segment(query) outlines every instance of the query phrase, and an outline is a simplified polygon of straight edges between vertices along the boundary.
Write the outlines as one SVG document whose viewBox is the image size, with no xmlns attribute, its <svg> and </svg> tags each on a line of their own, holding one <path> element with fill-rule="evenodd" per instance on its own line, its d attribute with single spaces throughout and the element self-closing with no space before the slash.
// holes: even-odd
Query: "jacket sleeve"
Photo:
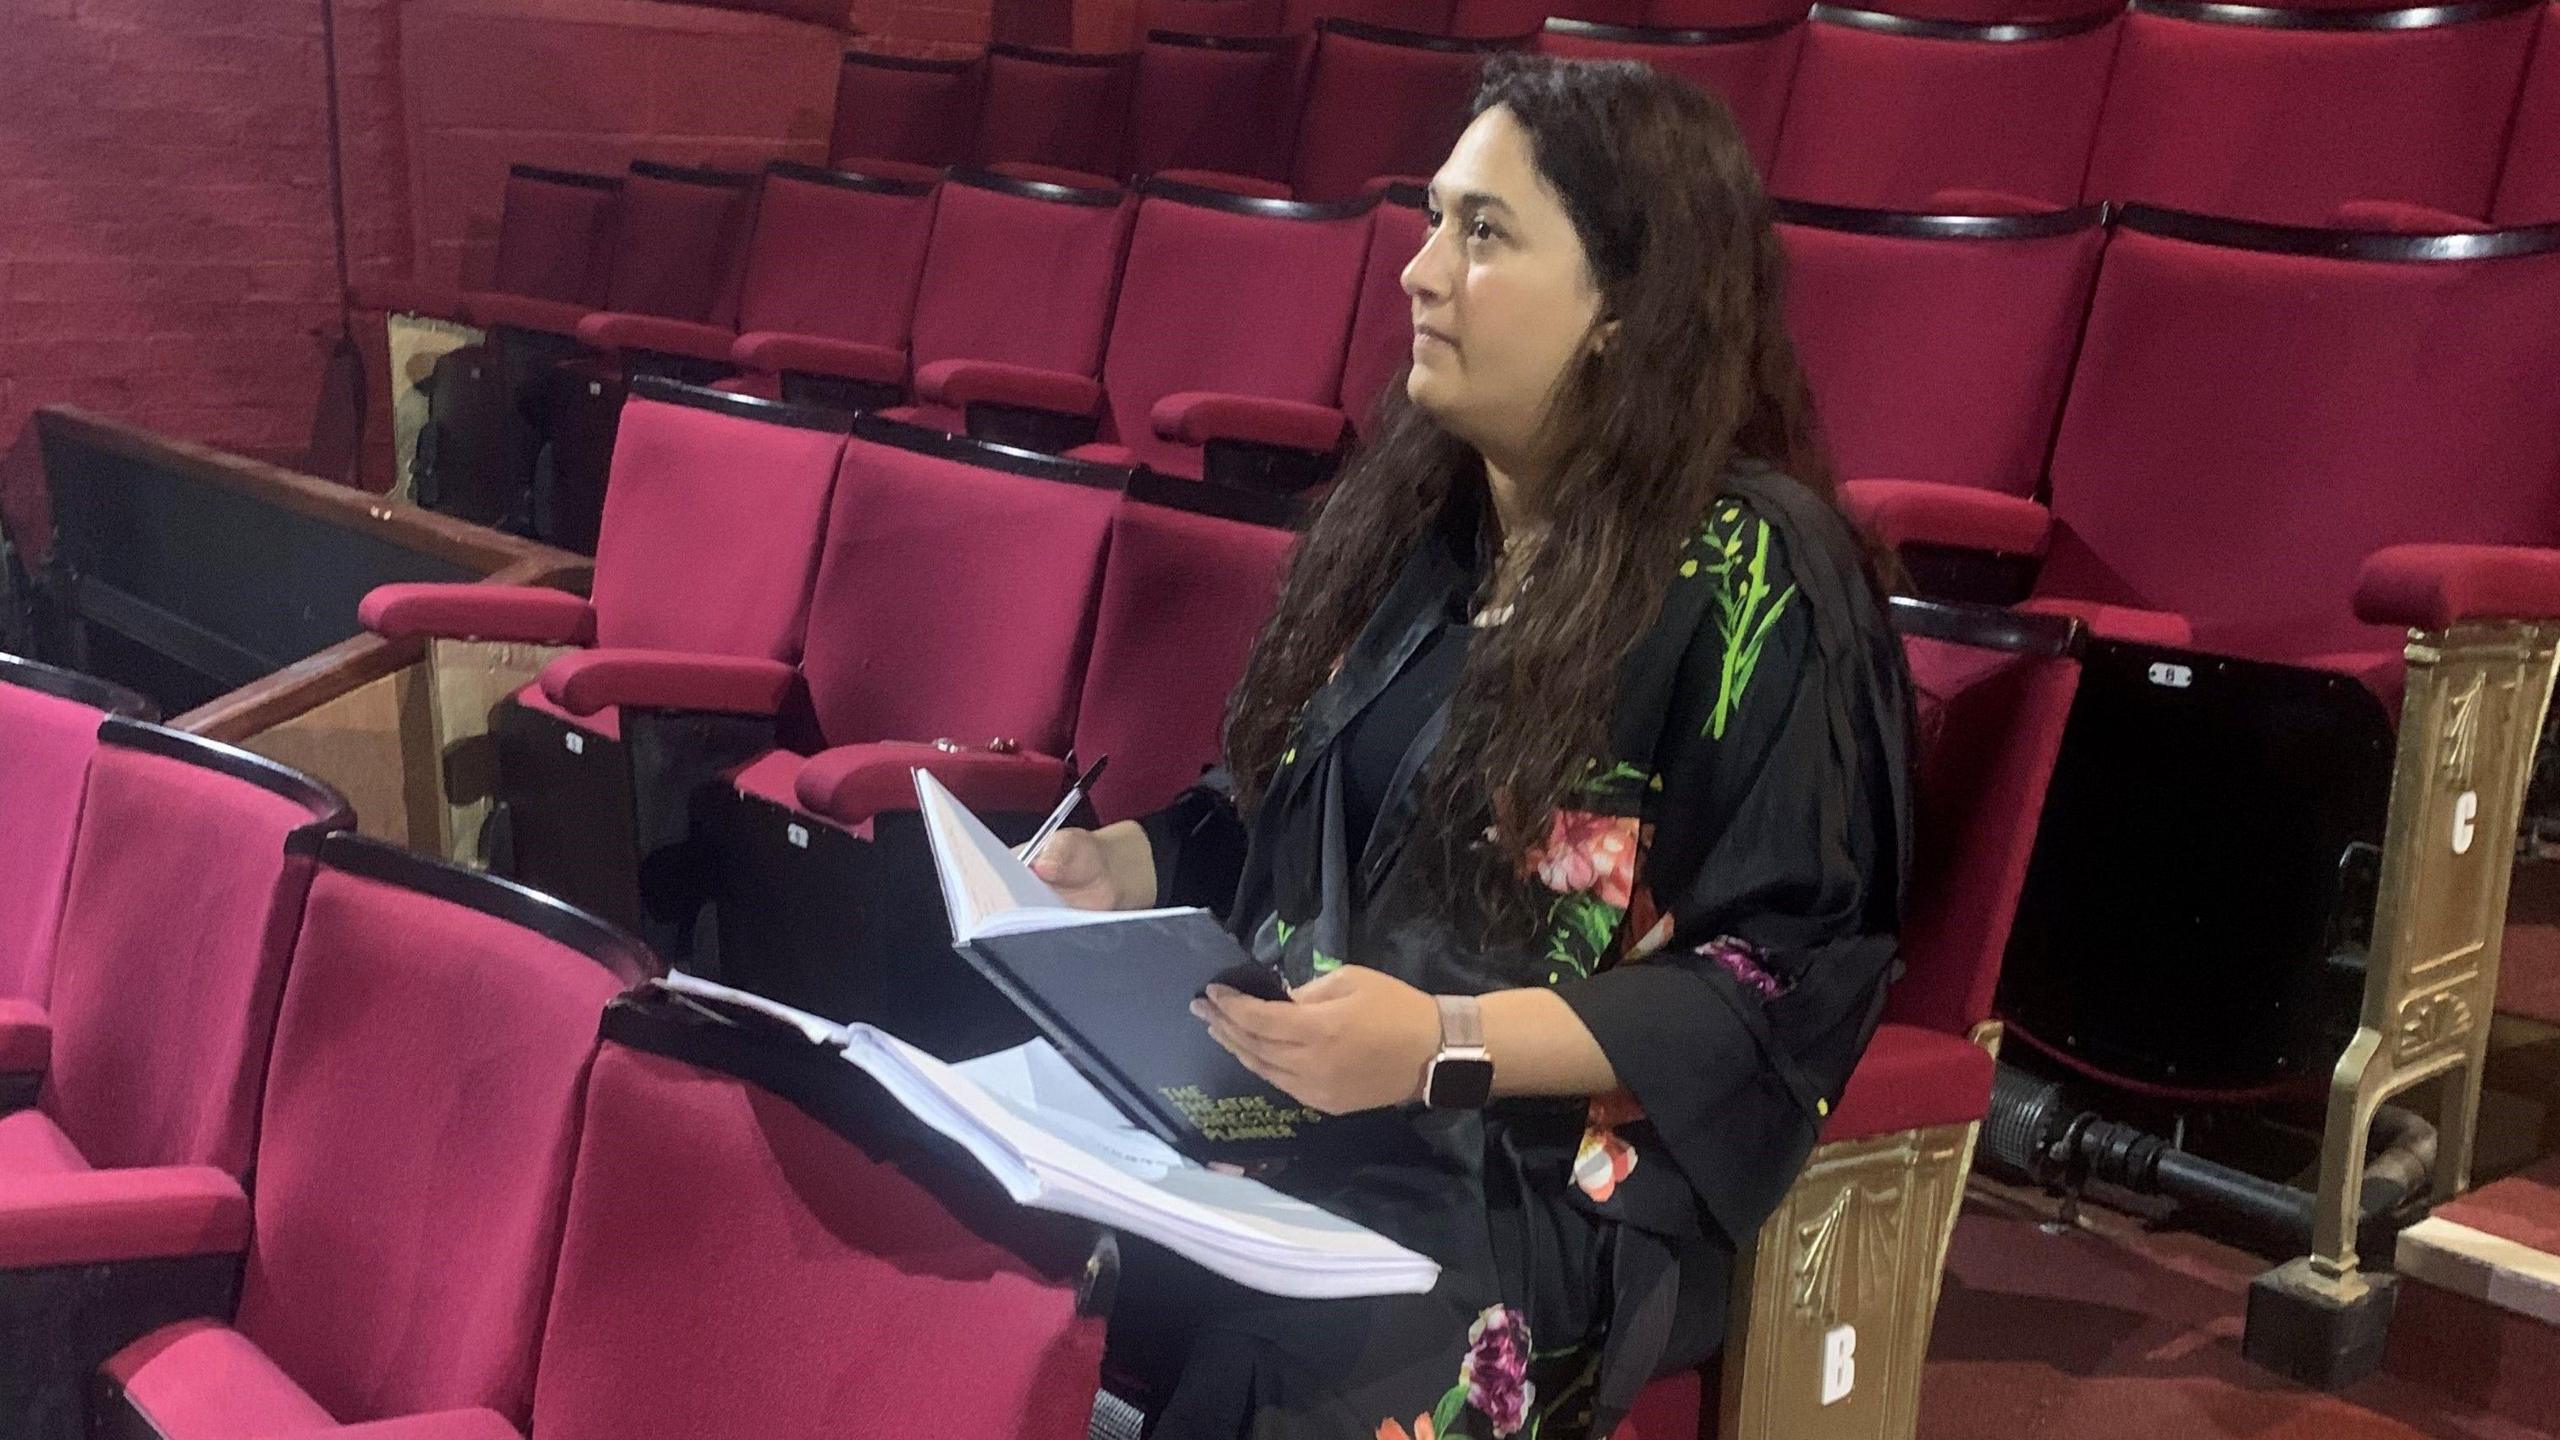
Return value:
<svg viewBox="0 0 2560 1440">
<path fill-rule="evenodd" d="M 1222 767 L 1211 771 L 1165 808 L 1138 819 L 1151 849 L 1157 881 L 1156 906 L 1197 906 L 1225 918 L 1237 894 L 1248 849 L 1248 833 L 1234 803 L 1232 779 Z"/>
<path fill-rule="evenodd" d="M 1861 594 L 1837 584 L 1798 587 L 1774 530 L 1747 520 L 1768 542 L 1765 563 L 1735 575 L 1697 577 L 1721 587 L 1684 652 L 1655 761 L 1662 790 L 1648 810 L 1659 819 L 1637 878 L 1619 964 L 1557 987 L 1596 1039 L 1652 1129 L 1653 1151 L 1675 1164 L 1716 1224 L 1737 1244 L 1746 1243 L 1792 1182 L 1874 1026 L 1897 947 L 1901 776 L 1887 769 L 1905 764 L 1898 652 L 1876 616 L 1822 616 L 1812 598 L 1869 607 Z"/>
</svg>

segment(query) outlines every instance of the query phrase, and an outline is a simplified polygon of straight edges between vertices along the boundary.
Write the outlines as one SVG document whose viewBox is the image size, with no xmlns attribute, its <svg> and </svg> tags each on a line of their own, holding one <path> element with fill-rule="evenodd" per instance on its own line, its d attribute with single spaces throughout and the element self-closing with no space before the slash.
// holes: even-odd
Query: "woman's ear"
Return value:
<svg viewBox="0 0 2560 1440">
<path fill-rule="evenodd" d="M 1620 329 L 1620 321 L 1610 319 L 1599 323 L 1593 328 L 1589 351 L 1594 357 L 1604 355 L 1616 342 Z"/>
</svg>

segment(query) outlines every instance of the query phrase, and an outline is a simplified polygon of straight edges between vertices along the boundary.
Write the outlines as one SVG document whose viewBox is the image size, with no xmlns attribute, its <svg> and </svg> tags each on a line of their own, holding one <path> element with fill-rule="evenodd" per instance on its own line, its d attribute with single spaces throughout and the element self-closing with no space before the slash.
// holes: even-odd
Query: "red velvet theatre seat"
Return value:
<svg viewBox="0 0 2560 1440">
<path fill-rule="evenodd" d="M 718 325 L 734 324 L 736 264 L 750 218 L 754 175 L 636 160 L 621 186 L 609 276 L 600 297 L 568 300 L 480 291 L 464 296 L 464 312 L 476 326 L 572 335 L 591 308 Z"/>
<path fill-rule="evenodd" d="M 257 1157 L 258 1194 L 236 1318 L 188 1321 L 138 1339 L 103 1366 L 103 1423 L 142 1424 L 166 1440 L 250 1440 L 424 1413 L 480 1408 L 521 1426 L 529 1417 L 536 1347 L 558 1247 L 588 1065 L 604 1004 L 656 965 L 634 941 L 553 899 L 372 841 L 342 834 L 323 845 L 279 1019 Z"/>
<path fill-rule="evenodd" d="M 975 161 L 982 166 L 1021 164 L 1071 172 L 1095 182 L 1115 181 L 1124 174 L 1123 153 L 1136 65 L 1133 54 L 1099 54 L 999 43 L 989 47 L 984 63 L 985 81 L 974 150 Z"/>
<path fill-rule="evenodd" d="M 510 166 L 502 193 L 493 272 L 487 289 L 495 293 L 584 307 L 603 305 L 610 281 L 623 177 L 518 165 Z M 408 283 L 359 286 L 357 306 L 459 319 L 464 313 L 462 296 Z"/>
<path fill-rule="evenodd" d="M 1952 208 L 1938 197 L 1950 190 L 1995 191 L 2047 210 L 2072 206 L 2081 194 L 2122 26 L 2119 12 L 2029 23 L 1956 24 L 1824 6 L 1808 22 L 1770 178 L 1773 195 L 1825 204 L 1916 211 Z"/>
<path fill-rule="evenodd" d="M 1538 52 L 1569 59 L 1636 60 L 1720 98 L 1731 110 L 1755 159 L 1765 170 L 1776 152 L 1805 28 L 1792 19 L 1708 29 L 1666 29 L 1614 26 L 1582 21 L 1550 19 L 1534 40 Z"/>
<path fill-rule="evenodd" d="M 2532 0 L 2494 0 L 2487 5 L 2398 11 L 2265 9 L 2171 0 L 2139 0 L 2127 16 L 2083 194 L 2089 200 L 2128 201 L 2272 222 L 2321 225 L 2349 200 L 2401 200 L 2467 216 L 2486 215 L 2536 16 Z"/>
<path fill-rule="evenodd" d="M 1371 180 L 1380 176 L 1425 177 L 1436 171 L 1467 122 L 1465 111 L 1486 55 L 1507 45 L 1505 41 L 1456 39 L 1380 28 L 1343 19 L 1319 24 L 1293 160 L 1293 194 L 1306 201 L 1336 200 L 1358 195 Z"/>
<path fill-rule="evenodd" d="M 2509 140 L 2492 218 L 2505 226 L 2560 222 L 2560 3 L 2543 5 L 2540 30 Z"/>
<path fill-rule="evenodd" d="M 535 1384 L 532 1432 L 552 1440 L 689 1440 L 728 1435 L 804 1440 L 833 1435 L 1015 1437 L 1019 1440 L 1084 1440 L 1097 1388 L 1104 1327 L 1087 1305 L 1083 1273 L 1096 1238 L 1087 1227 L 1013 1205 L 965 1160 L 929 1149 L 904 1111 L 834 1053 L 780 1030 L 737 1028 L 644 992 L 609 1009 L 588 1092 L 560 1262 Z"/>
<path fill-rule="evenodd" d="M 217 1313 L 231 1302 L 249 1213 L 243 1192 L 278 999 L 320 837 L 353 823 L 342 799 L 313 780 L 245 752 L 133 720 L 110 716 L 99 725 L 55 944 L 49 1005 L 0 1008 L 0 1053 L 10 1068 L 11 1108 L 0 1116 L 0 1385 L 0 1410 L 36 1437 L 76 1436 L 87 1369 L 146 1327 L 184 1315 Z"/>
<path fill-rule="evenodd" d="M 19 1005 L 40 1006 L 47 992 L 54 935 L 68 873 L 83 793 L 100 723 L 110 714 L 149 719 L 150 707 L 139 696 L 87 676 L 0 653 L 0 815 L 9 817 L 7 839 L 0 843 L 0 1016 L 14 1016 Z M 0 1070 L 20 1068 L 0 1061 Z"/>
<path fill-rule="evenodd" d="M 1845 477 L 1938 481 L 2032 498 L 2039 487 L 2105 239 L 2099 207 L 2022 216 L 1934 216 L 1779 203 L 1779 232 L 1789 258 L 1788 324 L 1810 383 L 1836 464 Z"/>
<path fill-rule="evenodd" d="M 1130 174 L 1143 178 L 1166 172 L 1211 172 L 1261 181 L 1285 199 L 1290 155 L 1308 46 L 1301 37 L 1200 35 L 1160 29 L 1149 33 L 1139 53 L 1126 160 Z"/>
<path fill-rule="evenodd" d="M 936 168 L 965 162 L 974 135 L 983 80 L 983 61 L 978 58 L 921 58 L 848 49 L 843 58 L 829 148 L 830 164 L 856 169 L 882 160 Z"/>
</svg>

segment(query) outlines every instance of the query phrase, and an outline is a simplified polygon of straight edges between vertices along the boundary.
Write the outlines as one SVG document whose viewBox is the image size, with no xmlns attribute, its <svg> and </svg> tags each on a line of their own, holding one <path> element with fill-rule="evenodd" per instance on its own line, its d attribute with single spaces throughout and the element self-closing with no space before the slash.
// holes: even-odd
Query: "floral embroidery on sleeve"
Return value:
<svg viewBox="0 0 2560 1440">
<path fill-rule="evenodd" d="M 1697 539 L 1706 559 L 1683 562 L 1684 577 L 1704 573 L 1717 581 L 1716 622 L 1724 650 L 1717 699 L 1704 733 L 1721 740 L 1753 677 L 1768 635 L 1797 593 L 1793 585 L 1774 591 L 1767 576 L 1772 527 L 1756 517 L 1746 517 L 1739 505 L 1720 505 Z"/>
<path fill-rule="evenodd" d="M 1572 1167 L 1573 1180 L 1593 1201 L 1605 1203 L 1638 1164 L 1639 1156 L 1635 1148 L 1618 1134 L 1618 1127 L 1644 1119 L 1644 1110 L 1624 1089 L 1590 1098 L 1585 1130 Z"/>
</svg>

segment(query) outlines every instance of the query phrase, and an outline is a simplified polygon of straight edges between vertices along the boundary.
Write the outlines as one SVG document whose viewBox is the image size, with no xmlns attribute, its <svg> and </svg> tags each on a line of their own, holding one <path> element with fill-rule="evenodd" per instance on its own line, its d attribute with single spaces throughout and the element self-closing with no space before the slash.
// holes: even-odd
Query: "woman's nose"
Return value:
<svg viewBox="0 0 2560 1440">
<path fill-rule="evenodd" d="M 1436 301 L 1446 297 L 1448 289 L 1445 279 L 1445 261 L 1441 232 L 1436 230 L 1427 234 L 1422 247 L 1401 273 L 1401 285 L 1408 297 L 1418 301 Z"/>
</svg>

